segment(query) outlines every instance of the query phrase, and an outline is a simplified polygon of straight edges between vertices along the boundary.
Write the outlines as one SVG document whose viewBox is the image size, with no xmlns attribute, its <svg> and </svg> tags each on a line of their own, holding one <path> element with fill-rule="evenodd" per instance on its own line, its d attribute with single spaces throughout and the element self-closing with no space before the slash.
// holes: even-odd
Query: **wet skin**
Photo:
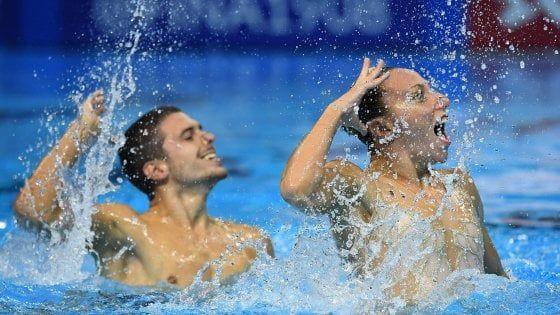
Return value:
<svg viewBox="0 0 560 315">
<path fill-rule="evenodd" d="M 483 224 L 482 204 L 476 187 L 468 173 L 458 169 L 430 171 L 430 165 L 446 161 L 450 139 L 435 127 L 446 121 L 449 101 L 445 96 L 431 89 L 427 81 L 414 71 L 405 69 L 393 69 L 381 77 L 381 64 L 372 69 L 367 58 L 355 85 L 345 94 L 327 107 L 310 132 L 295 150 L 287 163 L 281 182 L 281 193 L 286 201 L 303 211 L 327 214 L 331 221 L 331 230 L 343 257 L 349 261 L 358 274 L 363 276 L 374 275 L 397 239 L 401 230 L 414 230 L 412 220 L 415 215 L 428 219 L 435 233 L 441 233 L 442 244 L 441 263 L 436 269 L 446 268 L 447 274 L 468 265 L 499 275 L 505 275 L 500 260 Z M 340 123 L 360 131 L 365 135 L 367 130 L 375 146 L 368 166 L 365 170 L 348 161 L 338 160 L 326 162 L 326 156 Z M 427 288 L 431 288 L 433 280 L 425 280 L 428 275 L 412 269 L 401 271 L 404 275 L 388 288 L 390 295 L 402 297 L 410 303 Z M 384 104 L 388 105 L 387 112 L 364 125 L 356 118 L 354 108 L 369 88 L 381 88 Z M 389 233 L 395 234 L 393 239 L 374 229 L 367 235 L 360 235 L 360 229 L 382 222 L 391 206 L 408 210 Z M 381 244 L 379 250 L 373 253 L 367 249 L 372 243 Z M 448 174 L 452 176 L 452 185 L 446 187 L 443 181 Z M 455 234 L 473 241 L 456 242 Z M 442 203 L 444 197 L 453 202 Z M 467 253 L 465 247 L 474 254 Z"/>
<path fill-rule="evenodd" d="M 155 285 L 159 283 L 166 283 L 182 287 L 189 286 L 198 275 L 202 280 L 217 280 L 222 283 L 230 280 L 236 275 L 248 269 L 259 251 L 273 255 L 271 240 L 260 230 L 254 227 L 224 221 L 208 216 L 206 205 L 207 196 L 216 183 L 228 176 L 213 146 L 215 136 L 202 130 L 199 123 L 185 114 L 180 112 L 171 114 L 160 123 L 158 131 L 163 138 L 163 148 L 166 159 L 146 162 L 142 170 L 148 178 L 158 182 L 155 194 L 146 213 L 140 215 L 127 205 L 119 204 L 98 204 L 92 218 L 92 228 L 95 234 L 91 250 L 97 260 L 100 273 L 104 276 L 131 285 Z M 73 223 L 66 214 L 71 211 L 64 201 L 59 202 L 57 198 L 57 188 L 62 182 L 58 175 L 59 168 L 73 165 L 82 153 L 81 148 L 95 136 L 98 129 L 99 118 L 103 111 L 103 94 L 97 91 L 83 105 L 82 115 L 74 122 L 52 151 L 43 159 L 34 173 L 26 182 L 14 204 L 14 209 L 19 219 L 36 227 L 53 231 L 70 227 Z"/>
</svg>

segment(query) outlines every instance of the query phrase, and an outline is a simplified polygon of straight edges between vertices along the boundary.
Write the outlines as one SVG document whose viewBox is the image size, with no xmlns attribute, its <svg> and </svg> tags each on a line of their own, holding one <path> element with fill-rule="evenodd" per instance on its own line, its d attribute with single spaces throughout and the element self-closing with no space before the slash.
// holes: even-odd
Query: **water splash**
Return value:
<svg viewBox="0 0 560 315">
<path fill-rule="evenodd" d="M 86 82 L 92 80 L 91 86 L 105 86 L 109 83 L 105 91 L 105 112 L 101 119 L 98 137 L 81 163 L 77 163 L 72 169 L 63 169 L 60 174 L 63 182 L 58 193 L 58 199 L 64 206 L 65 211 L 61 220 L 53 224 L 55 228 L 48 236 L 48 244 L 41 242 L 21 231 L 14 231 L 7 239 L 2 249 L 9 258 L 0 264 L 3 278 L 17 278 L 21 281 L 29 281 L 33 283 L 53 284 L 83 280 L 91 275 L 91 271 L 82 272 L 84 260 L 89 254 L 87 247 L 92 242 L 91 218 L 98 197 L 117 189 L 109 180 L 109 174 L 113 169 L 117 151 L 124 141 L 122 131 L 125 121 L 116 121 L 115 115 L 133 95 L 137 89 L 134 74 L 134 56 L 138 51 L 141 37 L 145 27 L 145 14 L 148 9 L 143 0 L 134 0 L 131 27 L 125 39 L 117 43 L 116 57 L 102 63 L 102 67 L 97 67 L 85 76 L 77 78 L 78 87 L 70 97 L 77 104 L 79 111 L 85 98 Z M 47 118 L 47 126 L 51 120 Z M 62 228 L 58 232 L 56 226 Z"/>
</svg>

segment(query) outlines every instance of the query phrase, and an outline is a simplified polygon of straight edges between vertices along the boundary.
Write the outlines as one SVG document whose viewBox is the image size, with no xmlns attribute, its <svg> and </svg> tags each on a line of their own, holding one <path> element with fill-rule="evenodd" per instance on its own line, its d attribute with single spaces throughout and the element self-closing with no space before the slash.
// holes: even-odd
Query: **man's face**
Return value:
<svg viewBox="0 0 560 315">
<path fill-rule="evenodd" d="M 169 179 L 181 185 L 185 186 L 203 184 L 213 184 L 227 176 L 227 171 L 223 166 L 220 159 L 216 154 L 213 144 L 215 137 L 213 134 L 202 130 L 201 126 L 198 122 L 182 112 L 178 112 L 170 115 L 163 120 L 159 126 L 159 131 L 163 139 L 163 149 L 166 156 L 166 162 L 169 172 Z"/>
<path fill-rule="evenodd" d="M 444 129 L 447 118 L 447 109 L 449 105 L 449 99 L 440 93 L 431 89 L 429 83 L 416 72 L 408 69 L 392 69 L 387 79 L 382 83 L 381 88 L 384 92 L 384 102 L 389 106 L 389 116 L 396 129 L 400 129 L 398 136 L 400 144 L 417 159 L 431 163 L 443 163 L 447 158 L 447 150 L 451 142 Z"/>
</svg>

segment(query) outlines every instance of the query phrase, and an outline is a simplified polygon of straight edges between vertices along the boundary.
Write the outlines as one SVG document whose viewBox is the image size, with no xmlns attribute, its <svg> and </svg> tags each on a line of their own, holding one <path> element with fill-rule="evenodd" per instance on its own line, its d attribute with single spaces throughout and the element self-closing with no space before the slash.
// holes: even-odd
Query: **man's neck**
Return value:
<svg viewBox="0 0 560 315">
<path fill-rule="evenodd" d="M 158 215 L 163 217 L 167 217 L 175 222 L 192 229 L 203 229 L 207 226 L 209 219 L 207 212 L 206 203 L 207 197 L 210 189 L 203 187 L 172 187 L 166 185 L 157 188 L 156 193 L 151 202 L 151 210 Z"/>
<path fill-rule="evenodd" d="M 379 172 L 383 175 L 395 179 L 407 181 L 414 184 L 422 185 L 421 179 L 427 176 L 430 174 L 428 165 L 414 160 L 410 154 L 404 150 L 397 149 L 393 146 L 387 146 L 378 154 L 372 153 L 369 168 L 374 171 Z"/>
</svg>

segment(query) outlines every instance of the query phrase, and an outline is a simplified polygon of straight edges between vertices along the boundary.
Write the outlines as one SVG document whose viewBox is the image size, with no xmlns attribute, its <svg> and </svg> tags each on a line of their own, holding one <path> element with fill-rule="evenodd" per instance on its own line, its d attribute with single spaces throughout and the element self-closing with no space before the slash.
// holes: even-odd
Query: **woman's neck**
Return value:
<svg viewBox="0 0 560 315">
<path fill-rule="evenodd" d="M 430 175 L 429 165 L 426 163 L 420 163 L 419 161 L 415 161 L 410 153 L 405 150 L 394 149 L 392 146 L 384 147 L 378 154 L 372 152 L 369 167 L 370 170 L 381 173 L 383 175 L 394 179 L 401 180 L 420 185 L 422 184 L 422 179 Z"/>
</svg>

